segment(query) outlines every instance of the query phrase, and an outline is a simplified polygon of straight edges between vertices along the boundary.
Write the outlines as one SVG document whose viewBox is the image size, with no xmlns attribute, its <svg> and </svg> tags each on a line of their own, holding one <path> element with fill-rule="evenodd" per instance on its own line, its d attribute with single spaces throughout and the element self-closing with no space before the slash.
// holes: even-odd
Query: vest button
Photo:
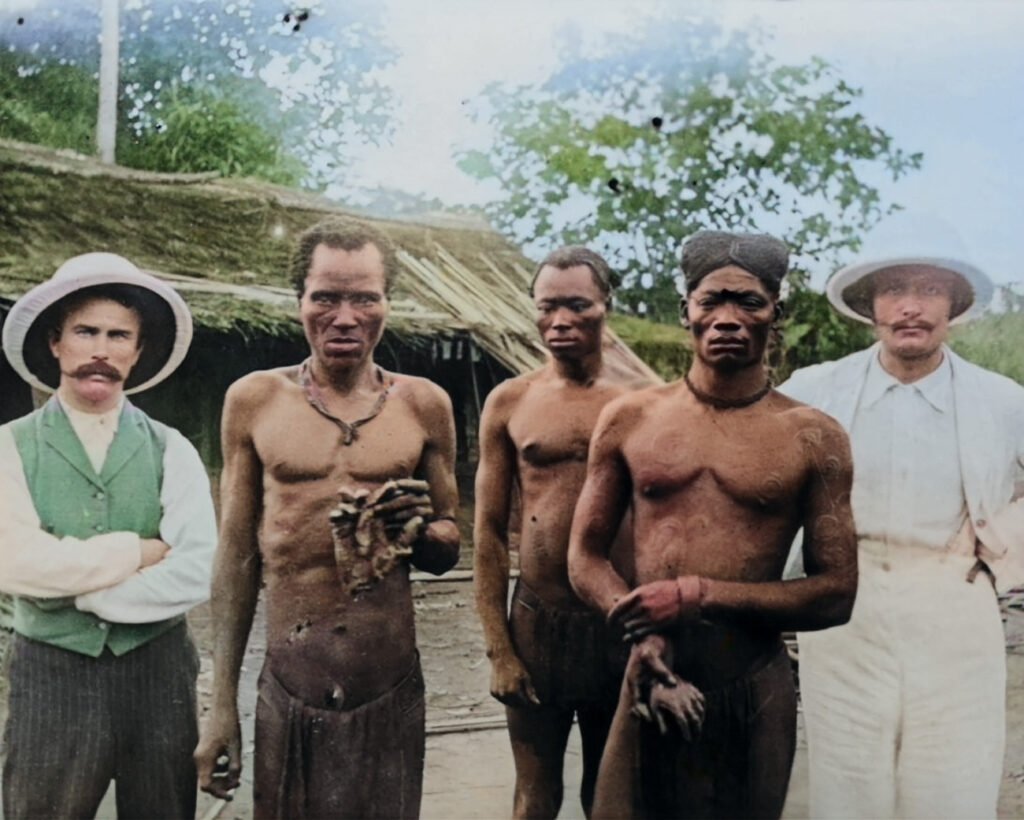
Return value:
<svg viewBox="0 0 1024 820">
<path fill-rule="evenodd" d="M 93 529 L 97 532 L 102 532 L 106 529 L 104 525 L 102 524 L 96 524 Z"/>
<path fill-rule="evenodd" d="M 109 624 L 105 622 L 100 622 L 97 624 L 97 628 L 101 630 L 106 630 L 109 628 Z"/>
<path fill-rule="evenodd" d="M 94 497 L 99 500 L 101 500 L 105 498 L 105 494 L 101 491 L 97 491 Z"/>
<path fill-rule="evenodd" d="M 980 529 L 985 527 L 987 523 L 985 519 L 983 518 L 979 518 L 975 523 L 976 527 Z"/>
</svg>

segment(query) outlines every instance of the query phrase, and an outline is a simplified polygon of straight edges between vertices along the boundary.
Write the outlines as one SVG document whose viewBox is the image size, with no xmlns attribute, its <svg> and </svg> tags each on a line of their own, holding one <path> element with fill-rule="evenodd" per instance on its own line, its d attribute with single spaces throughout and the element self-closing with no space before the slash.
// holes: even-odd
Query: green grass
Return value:
<svg viewBox="0 0 1024 820">
<path fill-rule="evenodd" d="M 952 331 L 950 345 L 957 353 L 975 364 L 1000 373 L 1024 385 L 1024 313 L 1012 312 L 988 316 Z"/>
</svg>

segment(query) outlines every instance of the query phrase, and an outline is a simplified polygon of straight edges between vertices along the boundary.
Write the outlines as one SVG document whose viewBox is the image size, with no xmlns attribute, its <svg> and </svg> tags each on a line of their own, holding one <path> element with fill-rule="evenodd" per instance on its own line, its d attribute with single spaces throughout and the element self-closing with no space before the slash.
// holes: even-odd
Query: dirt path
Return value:
<svg viewBox="0 0 1024 820">
<path fill-rule="evenodd" d="M 471 582 L 415 583 L 414 590 L 418 634 L 428 695 L 427 711 L 428 737 L 423 817 L 427 820 L 487 819 L 509 817 L 514 773 L 506 734 L 502 727 L 503 709 L 488 696 L 489 669 L 483 650 L 482 636 L 473 606 Z M 1007 745 L 999 817 L 1024 819 L 1024 613 L 1013 609 L 1007 614 L 1008 684 Z M 251 818 L 251 783 L 252 725 L 258 673 L 264 650 L 262 611 L 257 617 L 243 667 L 240 698 L 246 767 L 243 785 L 233 803 L 223 807 L 207 795 L 201 795 L 197 817 L 210 819 L 216 811 L 223 820 Z M 209 702 L 211 678 L 209 609 L 205 606 L 194 611 L 189 619 L 203 658 L 198 692 L 204 714 Z M 806 772 L 806 748 L 800 740 L 785 817 L 807 817 Z M 582 817 L 575 795 L 579 776 L 578 744 L 571 742 L 566 764 L 566 798 L 561 815 L 563 820 Z M 114 818 L 112 803 L 106 804 L 99 817 Z"/>
<path fill-rule="evenodd" d="M 488 695 L 489 670 L 469 582 L 434 582 L 414 584 L 418 637 L 427 689 L 427 771 L 425 779 L 424 818 L 477 819 L 509 817 L 514 774 L 506 733 L 500 726 L 504 709 Z M 999 817 L 1024 819 L 1024 613 L 1011 609 L 1007 614 L 1008 678 L 1007 748 Z M 247 755 L 252 755 L 252 713 L 255 703 L 255 684 L 263 649 L 260 612 L 244 665 L 240 697 Z M 807 818 L 806 746 L 801 733 L 785 818 Z M 578 745 L 571 742 L 566 764 L 566 798 L 560 818 L 582 818 L 575 796 L 580 771 Z M 233 804 L 222 809 L 219 818 L 242 820 L 251 816 L 251 783 L 246 779 Z M 201 701 L 207 699 L 210 677 L 208 652 L 204 652 L 200 686 Z M 207 630 L 203 608 L 194 613 L 193 622 L 199 640 Z M 216 807 L 205 795 L 198 815 L 203 818 Z M 246 761 L 246 771 L 251 770 L 251 760 Z M 453 731 L 461 726 L 472 731 Z"/>
</svg>

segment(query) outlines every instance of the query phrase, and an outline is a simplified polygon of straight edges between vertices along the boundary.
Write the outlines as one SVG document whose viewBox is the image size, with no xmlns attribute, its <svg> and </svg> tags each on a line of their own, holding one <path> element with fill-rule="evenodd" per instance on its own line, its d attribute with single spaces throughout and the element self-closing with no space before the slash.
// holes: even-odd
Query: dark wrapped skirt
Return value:
<svg viewBox="0 0 1024 820">
<path fill-rule="evenodd" d="M 791 665 L 783 645 L 752 667 L 746 676 L 703 690 L 706 710 L 703 727 L 697 739 L 687 743 L 673 727 L 665 737 L 659 734 L 657 727 L 630 714 L 633 699 L 625 683 L 601 766 L 592 818 L 779 818 L 784 806 L 795 750 L 797 701 Z"/>
<path fill-rule="evenodd" d="M 628 646 L 613 637 L 601 613 L 582 608 L 567 609 L 554 607 L 540 599 L 532 589 L 519 579 L 513 594 L 510 616 L 510 632 L 516 653 L 526 668 L 542 704 L 572 710 L 600 704 L 615 704 L 628 653 Z"/>
<path fill-rule="evenodd" d="M 417 818 L 420 810 L 425 744 L 425 715 L 424 684 L 418 657 L 411 671 L 394 688 L 374 700 L 352 709 L 336 711 L 307 705 L 285 691 L 266 664 L 260 676 L 256 716 L 254 780 L 254 816 L 257 820 L 319 818 Z"/>
</svg>

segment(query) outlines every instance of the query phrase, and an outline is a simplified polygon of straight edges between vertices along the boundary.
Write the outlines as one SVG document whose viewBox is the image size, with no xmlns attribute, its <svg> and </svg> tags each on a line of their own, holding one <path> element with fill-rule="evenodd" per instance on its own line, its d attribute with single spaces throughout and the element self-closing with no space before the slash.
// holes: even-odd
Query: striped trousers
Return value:
<svg viewBox="0 0 1024 820">
<path fill-rule="evenodd" d="M 195 685 L 199 660 L 184 622 L 133 651 L 117 657 L 106 649 L 98 659 L 15 635 L 10 664 L 9 716 L 4 736 L 6 755 L 3 768 L 3 809 L 6 820 L 25 818 L 93 818 L 112 779 L 115 783 L 118 818 L 172 818 L 193 820 L 196 802 L 196 774 L 191 756 L 197 741 Z"/>
</svg>

